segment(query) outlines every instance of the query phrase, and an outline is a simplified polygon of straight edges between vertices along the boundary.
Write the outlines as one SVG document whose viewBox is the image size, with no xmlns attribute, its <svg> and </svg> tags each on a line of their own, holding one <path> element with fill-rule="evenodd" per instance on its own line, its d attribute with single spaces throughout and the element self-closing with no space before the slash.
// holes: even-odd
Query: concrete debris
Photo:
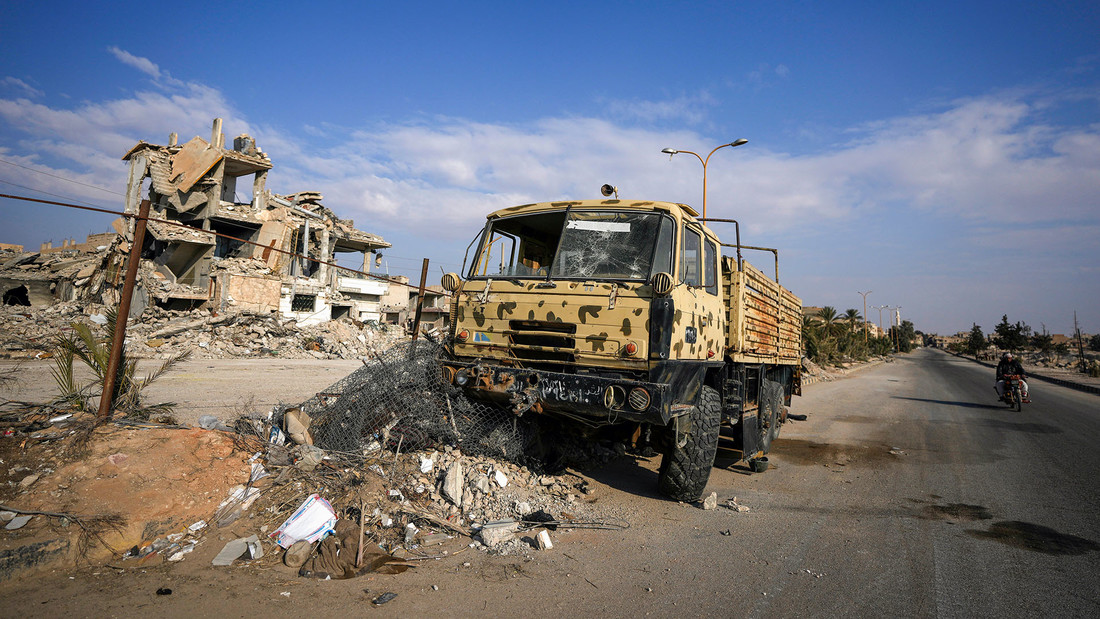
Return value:
<svg viewBox="0 0 1100 619">
<path fill-rule="evenodd" d="M 704 500 L 702 506 L 704 510 L 713 510 L 717 508 L 717 493 L 712 491 Z"/>
<path fill-rule="evenodd" d="M 740 504 L 737 497 L 733 497 L 733 498 L 726 501 L 725 506 L 729 509 L 733 510 L 740 513 L 745 513 L 750 511 L 749 507 Z"/>
<path fill-rule="evenodd" d="M 498 546 L 506 542 L 513 540 L 520 525 L 514 520 L 509 519 L 498 521 L 490 522 L 483 525 L 479 533 L 482 543 L 491 548 Z"/>
<path fill-rule="evenodd" d="M 441 490 L 444 497 L 446 498 L 457 507 L 462 507 L 462 501 L 464 486 L 463 471 L 461 462 L 456 462 L 447 469 Z"/>
<path fill-rule="evenodd" d="M 536 541 L 537 545 L 540 550 L 548 550 L 554 548 L 550 538 L 548 531 L 542 529 L 536 536 Z"/>
</svg>

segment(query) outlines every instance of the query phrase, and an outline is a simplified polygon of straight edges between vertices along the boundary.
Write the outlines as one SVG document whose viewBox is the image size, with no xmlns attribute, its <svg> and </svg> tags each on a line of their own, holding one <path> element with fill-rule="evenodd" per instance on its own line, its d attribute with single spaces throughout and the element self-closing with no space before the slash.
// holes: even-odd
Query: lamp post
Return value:
<svg viewBox="0 0 1100 619">
<path fill-rule="evenodd" d="M 879 312 L 879 319 L 878 324 L 880 331 L 884 333 L 882 326 L 882 310 L 887 308 L 888 306 L 883 305 L 881 306 L 871 306 L 871 309 L 877 309 Z"/>
<path fill-rule="evenodd" d="M 705 159 L 695 152 L 670 148 L 665 148 L 660 152 L 670 154 L 670 159 L 676 154 L 684 153 L 693 155 L 697 157 L 703 166 L 703 182 L 702 205 L 702 218 L 706 220 L 707 176 L 707 166 L 710 156 L 719 149 L 726 147 L 736 147 L 747 143 L 748 139 L 740 138 L 729 143 L 720 145 L 712 150 Z"/>
<path fill-rule="evenodd" d="M 857 295 L 858 294 L 862 295 L 863 299 L 864 308 L 863 319 L 864 320 L 863 329 L 865 337 L 865 345 L 867 342 L 868 335 L 867 337 L 866 319 L 867 303 L 866 301 L 867 295 L 871 294 L 874 291 L 861 292 L 857 291 Z"/>
</svg>

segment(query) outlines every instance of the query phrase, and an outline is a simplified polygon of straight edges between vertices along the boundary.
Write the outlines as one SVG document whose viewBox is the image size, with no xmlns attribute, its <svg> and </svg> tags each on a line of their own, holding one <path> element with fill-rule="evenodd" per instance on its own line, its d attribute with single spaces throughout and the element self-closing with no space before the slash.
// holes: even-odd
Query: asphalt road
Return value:
<svg viewBox="0 0 1100 619">
<path fill-rule="evenodd" d="M 630 529 L 556 531 L 553 549 L 535 553 L 531 559 L 466 551 L 401 574 L 331 582 L 295 578 L 292 572 L 213 569 L 205 555 L 170 567 L 117 574 L 98 568 L 53 572 L 7 590 L 0 616 L 15 616 L 23 611 L 76 616 L 189 616 L 209 611 L 241 616 L 506 616 L 911 617 L 1100 616 L 1100 497 L 1095 478 L 1100 468 L 1100 397 L 1036 381 L 1031 382 L 1032 402 L 1019 414 L 996 402 L 992 370 L 935 350 L 920 350 L 884 364 L 859 370 L 838 381 L 811 385 L 791 410 L 809 415 L 808 421 L 788 423 L 773 447 L 770 471 L 757 475 L 738 465 L 714 468 L 708 491 L 716 491 L 720 504 L 734 498 L 750 511 L 712 510 L 668 501 L 655 494 L 657 459 L 621 462 L 582 474 L 592 482 L 594 506 L 630 522 Z M 385 590 L 399 595 L 383 607 L 372 607 L 369 600 Z M 152 592 L 167 585 L 176 592 L 160 598 Z M 213 542 L 201 550 L 211 556 L 221 545 Z"/>
<path fill-rule="evenodd" d="M 791 408 L 809 415 L 808 421 L 789 423 L 773 447 L 771 470 L 757 476 L 740 467 L 714 470 L 708 490 L 717 492 L 720 504 L 734 497 L 751 511 L 709 510 L 662 501 L 653 495 L 655 463 L 617 466 L 597 474 L 605 502 L 622 507 L 634 525 L 626 533 L 590 532 L 563 540 L 556 560 L 521 566 L 519 580 L 485 583 L 475 605 L 449 608 L 458 614 L 506 615 L 521 609 L 532 615 L 793 617 L 880 616 L 932 617 L 1099 616 L 1100 610 L 1100 500 L 1095 477 L 1100 468 L 1100 398 L 1033 380 L 1032 403 L 1017 414 L 995 400 L 992 370 L 935 350 L 919 351 L 835 382 L 813 385 Z"/>
</svg>

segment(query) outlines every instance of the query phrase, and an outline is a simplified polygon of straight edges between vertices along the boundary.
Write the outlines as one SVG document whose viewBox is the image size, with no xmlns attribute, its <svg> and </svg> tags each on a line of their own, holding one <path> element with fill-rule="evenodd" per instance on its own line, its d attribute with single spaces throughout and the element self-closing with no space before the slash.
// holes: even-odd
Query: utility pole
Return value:
<svg viewBox="0 0 1100 619">
<path fill-rule="evenodd" d="M 862 295 L 864 308 L 863 315 L 863 329 L 865 337 L 865 346 L 867 342 L 867 329 L 866 324 L 867 318 L 866 314 L 867 310 L 867 295 L 871 294 L 874 291 L 861 292 L 857 291 L 857 295 L 858 294 Z"/>
</svg>

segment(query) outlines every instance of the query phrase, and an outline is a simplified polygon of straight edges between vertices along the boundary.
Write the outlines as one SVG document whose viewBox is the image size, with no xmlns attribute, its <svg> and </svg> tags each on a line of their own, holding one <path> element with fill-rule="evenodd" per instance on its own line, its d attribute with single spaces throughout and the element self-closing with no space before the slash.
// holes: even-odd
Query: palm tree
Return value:
<svg viewBox="0 0 1100 619">
<path fill-rule="evenodd" d="M 839 317 L 835 308 L 828 306 L 824 306 L 817 315 L 823 335 L 828 338 L 837 336 L 840 331 Z"/>
<path fill-rule="evenodd" d="M 844 319 L 848 324 L 850 333 L 854 332 L 858 323 L 862 318 L 860 315 L 858 310 L 850 308 L 845 312 Z"/>
</svg>

